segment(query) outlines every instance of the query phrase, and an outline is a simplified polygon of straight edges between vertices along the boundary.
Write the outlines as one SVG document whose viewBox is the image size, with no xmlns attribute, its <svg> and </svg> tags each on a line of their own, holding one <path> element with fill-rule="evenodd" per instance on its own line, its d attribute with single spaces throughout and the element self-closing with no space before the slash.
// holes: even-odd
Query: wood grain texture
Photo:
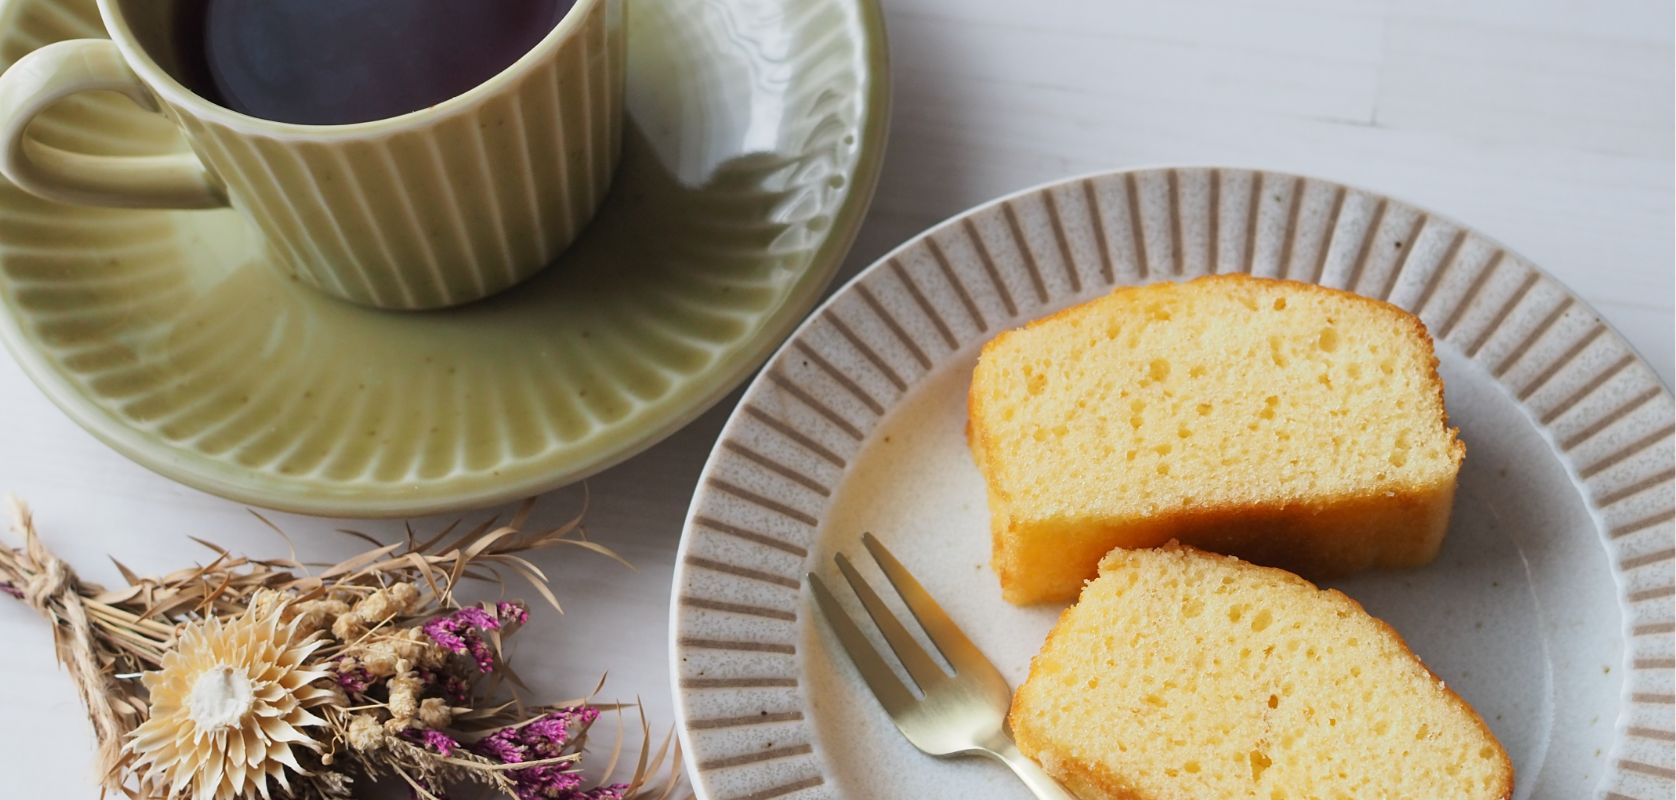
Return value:
<svg viewBox="0 0 1676 800">
<path fill-rule="evenodd" d="M 1451 215 L 1501 240 L 1569 285 L 1642 353 L 1668 385 L 1672 378 L 1672 5 L 1666 0 L 1586 4 L 1565 0 L 1413 0 L 1398 4 L 1360 0 L 1185 0 L 1168 4 L 1138 0 L 886 0 L 897 94 L 885 178 L 845 275 L 850 275 L 917 232 L 979 202 L 1043 181 L 1118 166 L 1154 163 L 1224 163 L 1297 171 L 1367 186 Z M 542 659 L 525 677 L 541 697 L 585 694 L 607 670 L 606 699 L 643 699 L 656 733 L 671 720 L 666 624 L 676 539 L 699 473 L 737 394 L 662 444 L 590 481 L 590 534 L 637 565 L 633 572 L 567 551 L 542 557 L 568 613 L 540 616 L 521 636 L 520 652 Z M 1 358 L 0 487 L 32 502 L 49 543 L 97 580 L 116 581 L 107 552 L 142 572 L 170 569 L 204 556 L 185 536 L 206 535 L 235 549 L 283 555 L 285 547 L 240 506 L 178 486 L 121 458 L 63 417 L 8 358 Z M 72 688 L 53 662 L 46 628 L 14 603 L 0 605 L 0 710 L 30 724 L 0 726 L 0 769 L 17 797 L 97 798 L 88 770 L 91 739 Z M 339 558 L 357 547 L 330 532 L 343 522 L 271 514 L 309 560 Z M 1669 520 L 1651 508 L 1628 518 L 1627 540 Z M 765 674 L 752 681 L 764 691 L 796 692 L 790 674 Z M 547 499 L 542 514 L 554 522 L 574 507 L 575 494 Z M 378 536 L 399 536 L 399 523 L 358 525 Z M 1226 251 L 1239 253 L 1241 230 L 1220 230 Z M 1669 603 L 1670 588 L 1646 588 L 1647 604 Z M 1216 186 L 1220 204 L 1243 203 L 1230 184 Z M 1003 299 L 1027 305 L 1035 300 L 1027 283 Z M 790 774 L 787 797 L 819 780 Z"/>
</svg>

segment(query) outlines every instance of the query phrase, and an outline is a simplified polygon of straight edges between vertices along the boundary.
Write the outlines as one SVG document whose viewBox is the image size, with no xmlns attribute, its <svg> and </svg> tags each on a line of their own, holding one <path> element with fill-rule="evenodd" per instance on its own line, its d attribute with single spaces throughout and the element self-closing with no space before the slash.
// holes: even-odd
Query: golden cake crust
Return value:
<svg viewBox="0 0 1676 800">
<path fill-rule="evenodd" d="M 1073 747 L 1055 738 L 1055 731 L 1047 730 L 1038 722 L 1040 708 L 1079 702 L 1080 697 L 1057 694 L 1038 677 L 1045 672 L 1067 668 L 1056 662 L 1068 648 L 1062 640 L 1075 633 L 1076 607 L 1064 610 L 1032 663 L 1029 676 L 1015 694 L 1007 722 L 1020 749 L 1083 800 L 1200 800 L 1192 795 L 1147 786 L 1144 778 L 1125 776 L 1105 762 L 1075 757 Z M 1397 650 L 1390 658 L 1421 674 L 1440 692 L 1438 703 L 1453 710 L 1456 724 L 1466 731 L 1464 735 L 1491 749 L 1493 784 L 1481 794 L 1460 796 L 1458 800 L 1511 800 L 1515 780 L 1512 762 L 1483 719 L 1470 705 L 1431 671 L 1391 626 L 1366 612 L 1358 602 L 1336 590 L 1321 590 L 1309 581 L 1283 570 L 1250 564 L 1234 557 L 1205 552 L 1173 542 L 1155 550 L 1138 553 L 1134 558 L 1181 557 L 1215 563 L 1218 568 L 1256 575 L 1277 585 L 1311 590 L 1323 612 L 1343 612 L 1367 622 Z M 1171 633 L 1167 627 L 1154 628 L 1151 640 L 1162 639 Z M 1136 731 L 1136 737 L 1159 736 L 1159 730 Z M 1105 709 L 1113 715 L 1130 709 Z M 1107 561 L 1102 561 L 1101 576 L 1107 572 Z M 1129 554 L 1113 553 L 1113 558 L 1127 558 Z M 1390 795 L 1372 794 L 1357 797 L 1384 797 Z M 1089 591 L 1099 592 L 1092 582 Z M 1189 736 L 1196 731 L 1180 731 Z"/>
<path fill-rule="evenodd" d="M 1406 567 L 1429 563 L 1440 547 L 1452 504 L 1456 473 L 1466 450 L 1448 423 L 1435 353 L 1422 321 L 1395 306 L 1317 285 L 1236 275 L 1219 275 L 1184 283 L 1120 288 L 1111 295 L 1064 310 L 997 337 L 984 347 L 968 398 L 968 440 L 973 457 L 985 479 L 991 516 L 993 564 L 1007 600 L 1016 603 L 1071 601 L 1104 553 L 1114 546 L 1148 547 L 1173 539 L 1266 564 L 1290 568 L 1320 580 L 1375 567 Z M 1425 414 L 1427 444 L 1445 448 L 1448 465 L 1422 480 L 1373 480 L 1329 491 L 1241 497 L 1201 497 L 1189 502 L 1166 502 L 1150 512 L 1102 516 L 1098 510 L 1050 515 L 1015 493 L 1021 481 L 1007 478 L 1008 459 L 1026 458 L 1003 440 L 1004 417 L 1030 412 L 1005 397 L 1006 385 L 1022 379 L 1009 369 L 1026 356 L 1016 337 L 1036 335 L 1038 342 L 1074 325 L 1131 314 L 1150 296 L 1169 293 L 1177 307 L 1193 304 L 1195 292 L 1248 292 L 1263 298 L 1316 298 L 1387 326 L 1381 335 L 1412 355 L 1413 391 L 1416 414 Z M 1154 482 L 1194 482 L 1196 475 L 1175 475 Z M 1061 493 L 1074 506 L 1077 486 Z M 1117 442 L 1126 431 L 1118 429 L 1110 439 Z"/>
</svg>

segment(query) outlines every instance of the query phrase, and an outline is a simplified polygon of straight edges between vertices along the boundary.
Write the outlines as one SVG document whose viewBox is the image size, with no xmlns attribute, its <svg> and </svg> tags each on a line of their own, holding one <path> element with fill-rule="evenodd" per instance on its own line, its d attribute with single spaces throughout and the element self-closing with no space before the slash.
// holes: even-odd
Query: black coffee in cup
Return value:
<svg viewBox="0 0 1676 800">
<path fill-rule="evenodd" d="M 383 119 L 430 107 L 483 83 L 519 59 L 550 32 L 576 0 L 177 0 L 171 72 L 188 88 L 213 102 L 250 116 L 286 123 L 343 124 Z"/>
</svg>

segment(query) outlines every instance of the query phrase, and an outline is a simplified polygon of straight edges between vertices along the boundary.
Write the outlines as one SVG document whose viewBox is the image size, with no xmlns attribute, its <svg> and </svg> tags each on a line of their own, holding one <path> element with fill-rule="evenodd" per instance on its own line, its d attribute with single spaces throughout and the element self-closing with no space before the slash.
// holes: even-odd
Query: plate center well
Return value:
<svg viewBox="0 0 1676 800">
<path fill-rule="evenodd" d="M 1418 570 L 1370 573 L 1334 584 L 1398 630 L 1429 667 L 1477 708 L 1510 752 L 1517 770 L 1518 798 L 1584 796 L 1606 767 L 1621 684 L 1622 635 L 1614 581 L 1596 527 L 1568 471 L 1524 412 L 1482 369 L 1440 345 L 1452 421 L 1469 447 L 1445 549 L 1434 563 Z M 878 587 L 887 585 L 862 552 L 859 535 L 870 530 L 891 548 L 1016 687 L 1060 610 L 1059 606 L 1015 607 L 1003 602 L 989 560 L 990 540 L 983 482 L 965 447 L 966 393 L 977 350 L 968 348 L 915 388 L 873 432 L 847 472 L 824 522 L 813 561 L 827 580 L 842 584 L 830 562 L 836 552 L 847 552 Z M 896 731 L 815 615 L 805 613 L 802 666 L 820 752 L 833 769 L 827 776 L 840 797 L 1029 797 L 1001 766 L 983 761 L 930 759 L 917 751 Z M 865 616 L 846 590 L 837 593 L 858 620 Z"/>
</svg>

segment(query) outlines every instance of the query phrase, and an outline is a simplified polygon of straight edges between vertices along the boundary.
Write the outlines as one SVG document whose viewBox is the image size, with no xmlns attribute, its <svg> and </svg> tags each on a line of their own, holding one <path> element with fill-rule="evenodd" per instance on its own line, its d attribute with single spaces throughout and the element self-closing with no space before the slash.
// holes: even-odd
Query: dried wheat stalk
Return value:
<svg viewBox="0 0 1676 800">
<path fill-rule="evenodd" d="M 465 577 L 500 581 L 505 570 L 524 578 L 555 610 L 559 606 L 543 572 L 522 555 L 542 548 L 571 545 L 616 558 L 583 535 L 580 514 L 553 528 L 525 531 L 532 503 L 525 503 L 505 525 L 491 519 L 462 532 L 456 524 L 422 540 L 408 527 L 406 541 L 385 545 L 358 533 L 375 547 L 313 575 L 296 559 L 252 559 L 195 538 L 215 555 L 207 564 L 148 578 L 116 563 L 128 586 L 110 590 L 82 580 L 44 546 L 25 507 L 13 501 L 13 528 L 23 547 L 0 547 L 0 591 L 22 600 L 52 623 L 57 653 L 81 694 L 98 742 L 97 764 L 105 787 L 135 798 L 179 796 L 219 800 L 241 797 L 349 798 L 361 782 L 398 778 L 420 798 L 439 798 L 451 787 L 479 785 L 522 800 L 669 797 L 681 783 L 680 755 L 670 736 L 654 749 L 642 717 L 643 746 L 629 782 L 588 786 L 579 769 L 589 735 L 601 711 L 622 711 L 583 700 L 526 707 L 508 685 L 522 686 L 502 657 L 501 645 L 529 616 L 522 603 L 462 607 L 454 591 Z M 624 739 L 621 724 L 605 775 L 615 769 Z"/>
</svg>

